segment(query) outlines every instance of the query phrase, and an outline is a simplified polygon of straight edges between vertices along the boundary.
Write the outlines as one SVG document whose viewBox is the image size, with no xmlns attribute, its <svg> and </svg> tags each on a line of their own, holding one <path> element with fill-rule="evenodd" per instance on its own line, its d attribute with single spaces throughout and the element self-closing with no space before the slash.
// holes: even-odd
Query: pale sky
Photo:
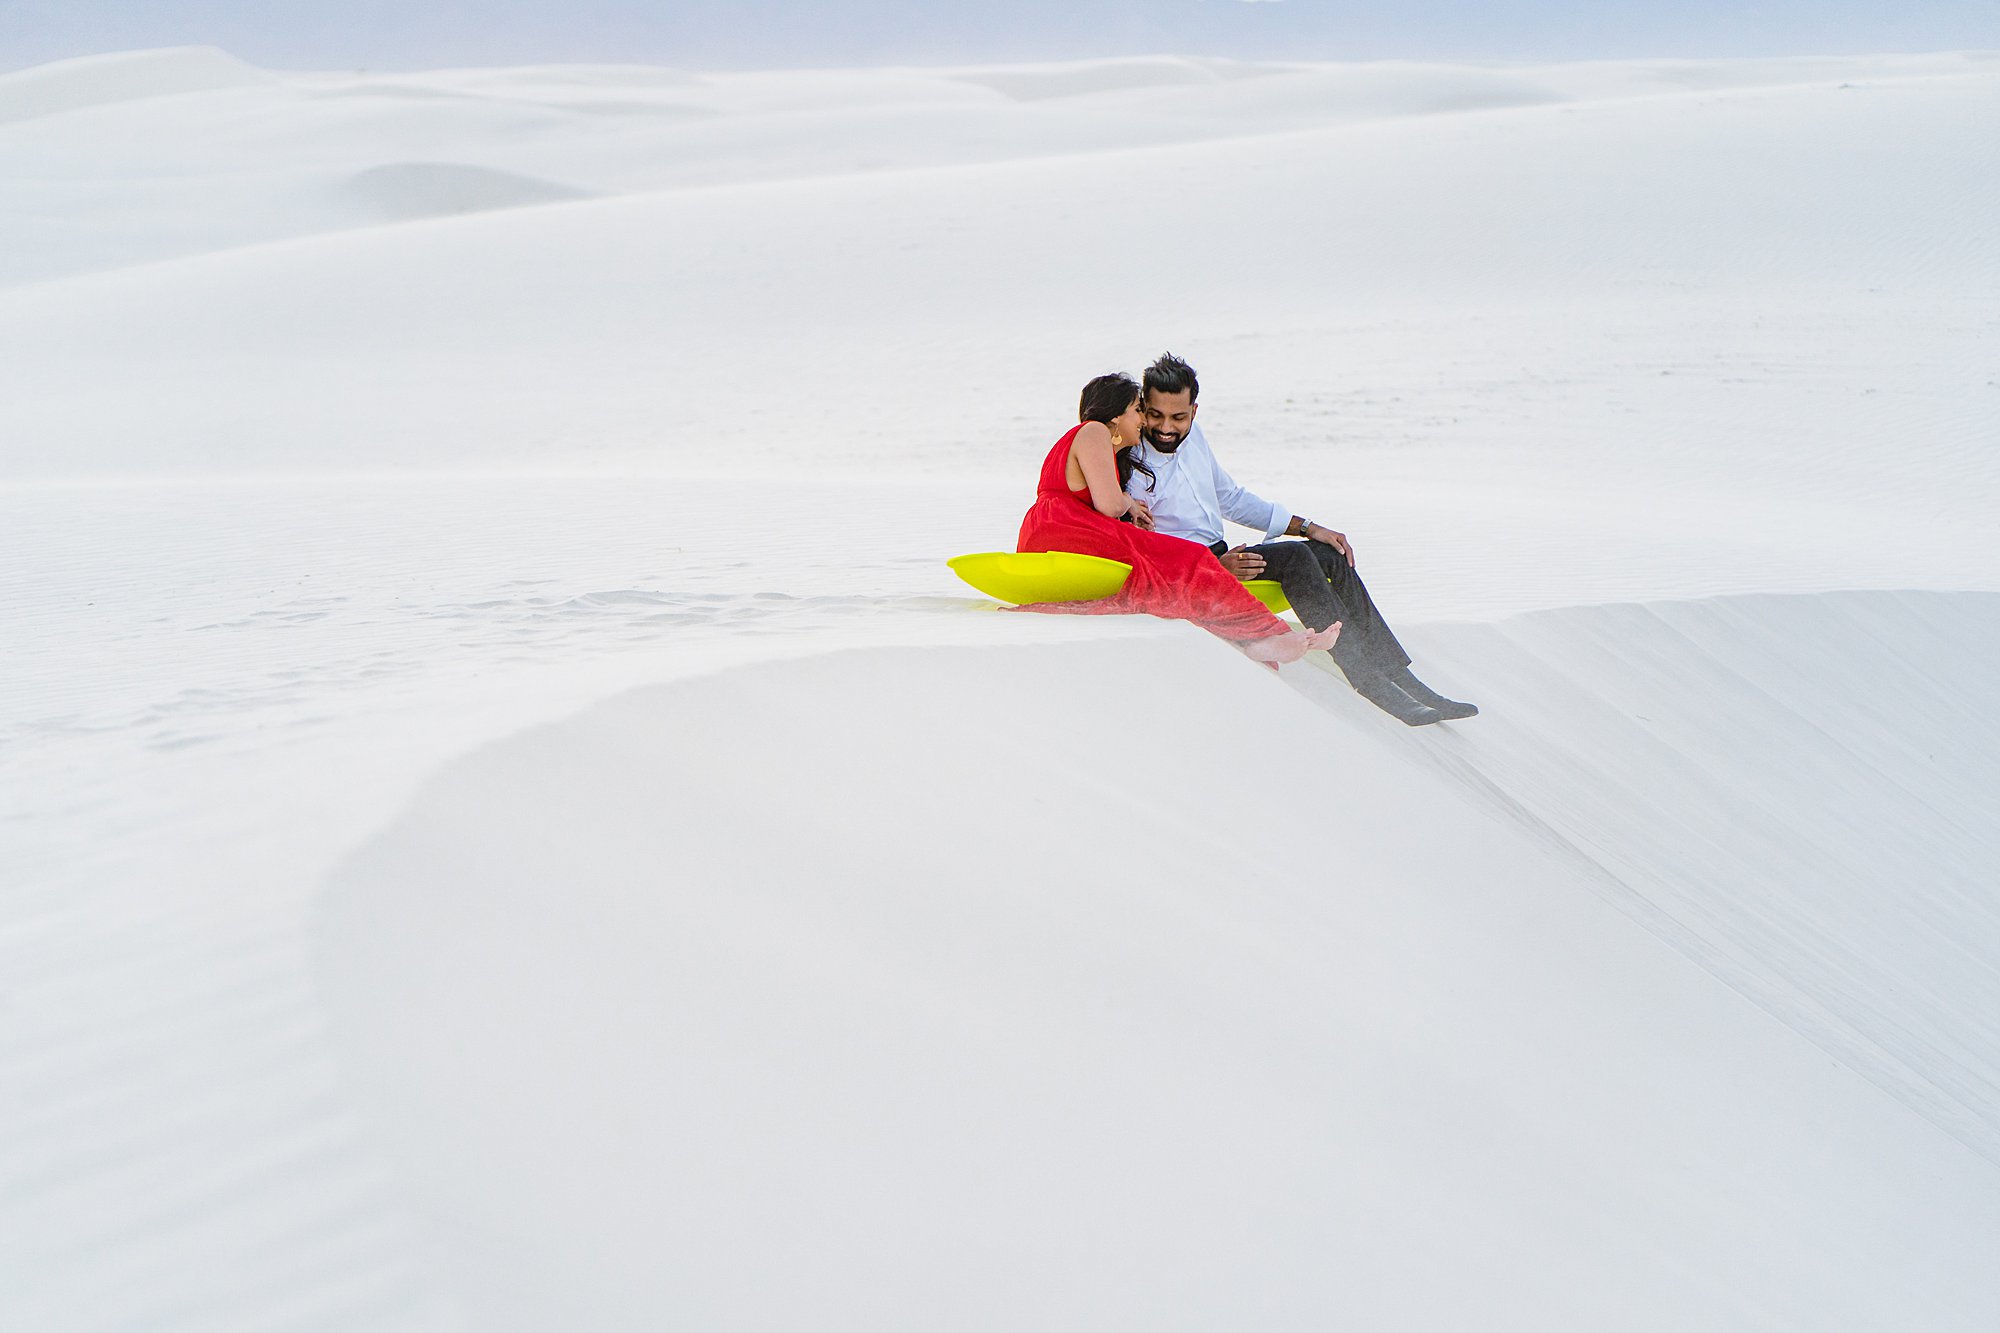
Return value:
<svg viewBox="0 0 2000 1333">
<path fill-rule="evenodd" d="M 626 0 L 0 0 L 0 71 L 76 55 L 164 45 L 207 44 L 274 68 L 409 68 L 485 64 L 630 61 L 703 69 L 1063 59 L 1160 52 L 1254 58 L 1525 61 L 1634 56 L 1710 56 L 2000 49 L 2000 0 L 1678 0 L 1151 0 Z"/>
</svg>

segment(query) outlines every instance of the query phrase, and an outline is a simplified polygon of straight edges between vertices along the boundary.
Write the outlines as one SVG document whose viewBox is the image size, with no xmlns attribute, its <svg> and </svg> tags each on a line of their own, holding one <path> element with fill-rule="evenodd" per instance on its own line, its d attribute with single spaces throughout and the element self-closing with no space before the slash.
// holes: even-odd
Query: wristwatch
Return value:
<svg viewBox="0 0 2000 1333">
<path fill-rule="evenodd" d="M 1303 537 L 1309 537 L 1309 530 L 1314 525 L 1313 521 L 1302 516 L 1297 516 L 1299 525 L 1299 535 Z"/>
</svg>

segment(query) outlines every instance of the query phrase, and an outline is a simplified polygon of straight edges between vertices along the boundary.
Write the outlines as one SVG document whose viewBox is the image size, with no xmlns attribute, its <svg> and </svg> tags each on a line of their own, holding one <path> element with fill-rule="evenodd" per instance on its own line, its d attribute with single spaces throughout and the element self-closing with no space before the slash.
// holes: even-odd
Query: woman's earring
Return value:
<svg viewBox="0 0 2000 1333">
<path fill-rule="evenodd" d="M 1121 447 L 1123 443 L 1122 436 L 1114 431 L 1111 438 L 1114 448 Z"/>
</svg>

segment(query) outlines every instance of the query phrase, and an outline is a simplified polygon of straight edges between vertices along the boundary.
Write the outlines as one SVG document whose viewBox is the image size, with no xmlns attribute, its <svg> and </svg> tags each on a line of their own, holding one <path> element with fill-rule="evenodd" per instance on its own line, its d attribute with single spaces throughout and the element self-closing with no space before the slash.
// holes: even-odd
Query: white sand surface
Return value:
<svg viewBox="0 0 2000 1333">
<path fill-rule="evenodd" d="M 1351 1328 L 1983 1329 L 2000 1320 L 2000 732 L 1984 704 L 2000 639 L 1999 59 L 1978 55 L 1490 68 L 1270 65 L 1168 57 L 1049 66 L 709 75 L 630 67 L 300 75 L 192 49 L 89 58 L 0 77 L 0 1329 Z M 997 614 L 942 567 L 951 553 L 1005 547 L 1083 379 L 1173 348 L 1203 371 L 1203 424 L 1241 480 L 1354 536 L 1370 584 L 1435 684 L 1483 704 L 1475 721 L 1408 731 L 1310 663 L 1270 676 L 1183 624 Z"/>
</svg>

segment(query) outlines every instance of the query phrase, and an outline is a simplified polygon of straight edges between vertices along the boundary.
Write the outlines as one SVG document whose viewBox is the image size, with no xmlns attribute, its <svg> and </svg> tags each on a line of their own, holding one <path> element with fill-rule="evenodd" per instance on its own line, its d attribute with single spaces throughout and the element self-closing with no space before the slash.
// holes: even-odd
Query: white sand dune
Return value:
<svg viewBox="0 0 2000 1333">
<path fill-rule="evenodd" d="M 732 74 L 562 66 L 389 75 L 275 73 L 200 49 L 91 58 L 0 78 L 0 1295 L 0 1328 L 198 1331 L 793 1327 L 1990 1329 L 2000 1314 L 2000 1006 L 2000 741 L 1981 701 L 2000 634 L 1997 60 L 1981 54 L 1492 68 L 1262 64 L 1170 57 L 1034 66 Z M 1243 480 L 1354 535 L 1369 582 L 1436 682 L 1485 706 L 1473 722 L 1412 733 L 1309 664 L 1271 678 L 1185 625 L 999 614 L 948 576 L 946 555 L 1005 546 L 1084 378 L 1172 347 L 1202 368 L 1204 424 Z"/>
<path fill-rule="evenodd" d="M 0 122 L 24 120 L 80 110 L 218 90 L 262 86 L 276 82 L 275 77 L 211 47 L 186 47 L 81 58 L 48 64 L 0 76 Z"/>
<path fill-rule="evenodd" d="M 1543 108 L 1588 122 L 1627 102 L 1648 135 L 1684 139 L 1733 159 L 1758 148 L 1705 122 L 1775 99 L 1818 107 L 1835 96 L 1883 112 L 1907 99 L 1951 105 L 1950 122 L 1904 170 L 1945 176 L 1927 188 L 1987 189 L 1974 173 L 1944 170 L 1961 144 L 1988 153 L 1977 100 L 1989 97 L 1993 60 L 1967 55 L 1715 62 L 1617 62 L 1511 70 L 1425 65 L 1271 65 L 1161 57 L 1048 66 L 692 75 L 683 71 L 569 66 L 408 74 L 279 74 L 253 70 L 216 51 L 195 49 L 85 58 L 0 76 L 0 145 L 26 206 L 0 216 L 0 283 L 28 282 L 375 223 L 328 205 L 308 184 L 415 157 L 562 181 L 594 194 L 657 191 L 1036 159 L 1316 130 L 1511 108 Z M 1750 186 L 1799 147 L 1815 158 L 1858 145 L 1837 122 L 1828 135 L 1749 109 L 1755 135 L 1797 135 L 1803 142 L 1765 147 Z M 1646 193 L 1629 194 L 1590 161 L 1595 189 L 1574 191 L 1577 202 L 1624 193 L 1633 219 L 1654 215 Z M 1671 201 L 1714 199 L 1698 182 L 1679 192 L 1664 178 L 1651 184 Z M 1475 186 L 1413 163 L 1402 180 Z M 1587 211 L 1573 218 L 1583 236 L 1616 242 Z M 1645 165 L 1643 143 L 1612 154 L 1629 171 Z M 1194 176 L 1224 194 L 1236 187 L 1202 163 Z M 1273 145 L 1284 168 L 1316 145 Z M 1905 220 L 1923 211 L 1894 195 L 1880 201 Z M 1360 167 L 1399 144 L 1395 131 L 1374 152 L 1359 144 Z M 1871 201 L 1847 192 L 1828 220 Z M 1558 139 L 1547 144 L 1566 170 L 1576 161 Z M 1677 133 L 1666 100 L 1694 119 Z M 1807 163 L 1796 175 L 1825 185 L 1825 172 Z M 1378 219 L 1394 235 L 1407 228 L 1392 212 Z M 1732 250 L 1754 237 L 1732 231 Z"/>
<path fill-rule="evenodd" d="M 1476 670 L 1500 705 L 1478 734 L 1424 751 L 1433 762 L 1595 874 L 1613 900 L 1710 972 L 1986 1158 L 2000 1164 L 2000 906 L 1991 893 L 2000 817 L 1991 799 L 2000 729 L 1975 706 L 2000 643 L 2000 600 L 1990 594 L 1900 593 L 1738 598 L 1548 612 L 1490 625 L 1452 627 L 1425 655 L 1455 677 Z"/>
<path fill-rule="evenodd" d="M 387 164 L 360 171 L 345 184 L 346 192 L 367 208 L 379 213 L 384 220 L 402 221 L 573 200 L 586 197 L 585 192 L 555 183 L 465 164 L 412 162 Z"/>
<path fill-rule="evenodd" d="M 1970 871 L 2000 832 L 1976 789 L 1994 778 L 1992 727 L 1966 736 L 1918 689 L 1881 696 L 1864 716 L 1782 699 L 1802 657 L 1841 653 L 1835 676 L 1929 665 L 1937 685 L 1970 687 L 2000 636 L 2000 599 L 1879 595 L 1594 608 L 1425 632 L 1423 654 L 1492 683 L 1504 722 L 1414 738 L 1337 690 L 1250 681 L 1227 650 L 1197 640 L 818 657 L 635 694 L 464 758 L 334 877 L 321 934 L 328 988 L 375 1118 L 485 1327 L 702 1325 L 1004 1329 L 1062 1320 L 1116 1328 L 1321 1327 L 1985 1327 L 2000 1307 L 1975 1270 L 2000 1239 L 1999 910 Z M 1111 765 L 1084 762 L 1053 706 L 1077 679 L 1126 680 L 1201 706 L 1201 733 L 1139 725 Z M 1290 738 L 1251 775 L 1231 776 L 1243 736 Z"/>
</svg>

